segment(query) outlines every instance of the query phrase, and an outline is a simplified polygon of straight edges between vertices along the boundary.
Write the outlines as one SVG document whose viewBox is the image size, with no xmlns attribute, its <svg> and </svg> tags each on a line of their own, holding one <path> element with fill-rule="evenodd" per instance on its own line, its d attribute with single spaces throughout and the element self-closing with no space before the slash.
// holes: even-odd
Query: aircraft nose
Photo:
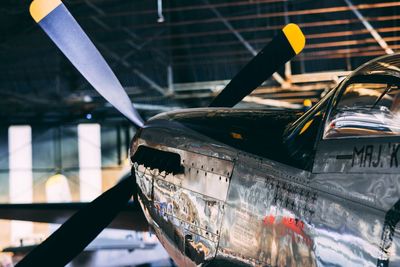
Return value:
<svg viewBox="0 0 400 267">
<path fill-rule="evenodd" d="M 143 163 L 143 157 L 140 151 L 140 138 L 142 134 L 142 129 L 139 129 L 134 136 L 131 141 L 129 149 L 129 156 L 131 163 L 132 167 L 131 171 L 135 178 L 136 182 L 136 187 L 137 191 L 135 197 L 135 201 L 137 200 L 140 205 L 144 215 L 145 215 L 147 222 L 151 223 L 152 221 L 150 213 L 151 203 L 152 181 L 148 175 L 146 175 L 146 168 Z"/>
<path fill-rule="evenodd" d="M 139 140 L 142 130 L 143 129 L 138 129 L 136 133 L 132 139 L 130 143 L 128 154 L 131 161 L 131 164 L 133 164 L 133 156 L 136 152 L 138 148 L 139 144 Z"/>
</svg>

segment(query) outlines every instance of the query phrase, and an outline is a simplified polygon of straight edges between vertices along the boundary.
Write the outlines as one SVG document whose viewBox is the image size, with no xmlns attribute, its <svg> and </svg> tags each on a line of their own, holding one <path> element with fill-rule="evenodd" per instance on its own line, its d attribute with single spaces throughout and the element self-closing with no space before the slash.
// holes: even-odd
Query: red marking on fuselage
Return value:
<svg viewBox="0 0 400 267">
<path fill-rule="evenodd" d="M 263 221 L 265 225 L 270 224 L 274 224 L 275 220 L 275 216 L 271 215 L 267 216 L 265 216 Z"/>
<path fill-rule="evenodd" d="M 280 223 L 293 234 L 294 233 L 295 233 L 301 236 L 306 243 L 307 245 L 311 246 L 312 242 L 310 238 L 304 233 L 304 222 L 298 219 L 286 216 L 282 217 L 280 221 L 277 221 L 275 216 L 271 215 L 268 215 L 264 217 L 263 221 L 264 225 L 275 225 L 279 223 Z"/>
</svg>

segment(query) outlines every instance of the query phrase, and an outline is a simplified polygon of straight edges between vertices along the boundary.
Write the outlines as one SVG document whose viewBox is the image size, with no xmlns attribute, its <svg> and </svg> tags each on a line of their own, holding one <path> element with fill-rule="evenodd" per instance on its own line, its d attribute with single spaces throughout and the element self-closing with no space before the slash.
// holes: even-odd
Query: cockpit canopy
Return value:
<svg viewBox="0 0 400 267">
<path fill-rule="evenodd" d="M 335 97 L 325 123 L 323 138 L 326 139 L 360 137 L 366 137 L 400 135 L 400 55 L 395 55 L 385 56 L 374 60 L 358 68 L 355 72 L 342 82 L 337 91 Z"/>
<path fill-rule="evenodd" d="M 393 136 L 400 137 L 400 53 L 375 59 L 361 66 L 328 93 L 314 106 L 290 126 L 285 132 L 284 139 L 290 155 L 298 164 L 302 168 L 310 168 L 312 164 L 311 160 L 319 141 L 329 139 L 383 137 Z"/>
</svg>

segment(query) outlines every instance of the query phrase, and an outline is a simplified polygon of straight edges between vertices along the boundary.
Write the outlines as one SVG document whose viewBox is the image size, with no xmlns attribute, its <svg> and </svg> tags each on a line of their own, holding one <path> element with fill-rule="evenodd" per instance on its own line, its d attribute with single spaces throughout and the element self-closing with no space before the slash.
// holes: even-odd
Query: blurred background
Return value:
<svg viewBox="0 0 400 267">
<path fill-rule="evenodd" d="M 64 0 L 66 5 L 109 63 L 142 116 L 148 118 L 158 113 L 177 109 L 207 106 L 211 100 L 229 81 L 286 23 L 293 22 L 299 24 L 308 39 L 305 50 L 237 106 L 241 108 L 295 109 L 304 110 L 314 104 L 345 75 L 372 58 L 394 52 L 400 48 L 399 23 L 400 2 L 392 0 L 182 0 Z M 1 0 L 0 8 L 0 203 L 28 203 L 89 201 L 115 184 L 130 168 L 126 152 L 135 129 L 95 92 L 33 21 L 28 13 L 30 1 Z M 151 233 L 138 233 L 127 231 L 106 230 L 96 242 L 110 244 L 117 242 L 123 249 L 100 249 L 94 243 L 91 250 L 84 252 L 71 266 L 131 266 L 145 264 L 152 266 L 172 266 L 168 256 Z M 43 224 L 0 221 L 0 248 L 8 251 L 0 255 L 0 266 L 11 266 L 11 258 L 17 259 L 26 252 L 26 247 L 37 244 L 58 226 Z"/>
</svg>

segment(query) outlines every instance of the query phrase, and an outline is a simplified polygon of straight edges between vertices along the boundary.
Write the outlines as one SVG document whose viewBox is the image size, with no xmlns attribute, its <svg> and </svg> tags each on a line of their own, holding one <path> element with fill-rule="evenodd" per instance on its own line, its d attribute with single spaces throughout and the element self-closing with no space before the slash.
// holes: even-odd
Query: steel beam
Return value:
<svg viewBox="0 0 400 267">
<path fill-rule="evenodd" d="M 105 46 L 100 44 L 99 46 L 112 57 L 118 62 L 123 65 L 129 69 L 141 79 L 163 95 L 167 94 L 164 89 L 154 81 L 138 69 L 133 67 L 126 59 L 134 53 L 129 53 L 123 57 L 121 57 L 115 53 L 111 51 Z M 96 5 L 86 0 L 85 3 L 97 13 L 103 17 L 106 13 Z M 93 16 L 92 15 L 91 19 L 105 30 L 109 31 L 111 30 L 109 26 L 100 20 Z M 139 50 L 143 48 L 147 43 L 143 43 L 141 46 L 133 45 L 132 41 L 127 40 L 126 43 Z M 126 31 L 130 32 L 129 30 Z"/>
<path fill-rule="evenodd" d="M 364 17 L 354 4 L 349 0 L 344 0 L 344 1 L 348 6 L 350 9 L 356 16 L 361 22 L 372 36 L 377 42 L 384 50 L 387 54 L 393 54 L 394 52 L 388 45 L 384 39 L 381 36 L 374 28 Z"/>
<path fill-rule="evenodd" d="M 181 107 L 173 106 L 157 105 L 149 104 L 137 103 L 133 103 L 136 109 L 137 108 L 138 110 L 151 111 L 158 111 L 165 112 L 181 109 Z"/>
<path fill-rule="evenodd" d="M 103 50 L 116 61 L 124 66 L 129 69 L 140 78 L 148 84 L 154 89 L 161 93 L 162 95 L 166 95 L 166 90 L 160 86 L 150 78 L 142 72 L 136 68 L 135 68 L 126 60 L 115 53 L 109 50 L 108 48 L 101 44 L 99 44 L 99 47 Z"/>
<path fill-rule="evenodd" d="M 142 48 L 150 43 L 163 33 L 164 33 L 164 30 L 161 30 L 150 38 L 142 43 L 142 45 L 137 45 L 133 42 L 130 40 L 126 40 L 125 43 L 138 50 L 141 50 Z M 155 49 L 150 49 L 154 52 L 160 57 L 158 59 L 156 56 L 155 60 L 157 60 L 157 61 L 165 66 L 167 65 L 165 62 L 165 54 L 161 53 L 160 51 Z M 124 32 L 129 35 L 132 39 L 140 40 L 141 38 L 139 37 L 129 29 L 127 28 L 123 28 Z M 159 59 L 161 58 L 162 60 Z"/>
<path fill-rule="evenodd" d="M 153 111 L 166 112 L 180 109 L 183 107 L 173 106 L 158 105 L 150 104 L 146 104 L 133 102 L 132 104 L 134 105 L 136 109 L 144 111 Z M 112 105 L 108 103 L 106 103 L 105 106 L 108 107 L 112 107 Z"/>
<path fill-rule="evenodd" d="M 257 56 L 257 52 L 249 42 L 241 35 L 225 17 L 214 7 L 209 4 L 208 0 L 202 0 L 216 16 L 228 29 L 240 42 L 253 56 Z M 287 83 L 285 81 L 278 73 L 274 72 L 273 77 L 277 82 L 283 86 Z"/>
<path fill-rule="evenodd" d="M 280 108 L 295 109 L 301 109 L 302 107 L 302 105 L 298 104 L 290 103 L 286 101 L 271 99 L 265 99 L 260 97 L 254 96 L 246 96 L 242 101 L 254 103 L 262 105 L 271 106 Z"/>
<path fill-rule="evenodd" d="M 292 83 L 314 83 L 331 81 L 336 82 L 339 78 L 344 77 L 350 74 L 352 72 L 350 71 L 326 71 L 328 72 L 323 72 L 305 73 L 296 75 L 292 75 Z"/>
</svg>

